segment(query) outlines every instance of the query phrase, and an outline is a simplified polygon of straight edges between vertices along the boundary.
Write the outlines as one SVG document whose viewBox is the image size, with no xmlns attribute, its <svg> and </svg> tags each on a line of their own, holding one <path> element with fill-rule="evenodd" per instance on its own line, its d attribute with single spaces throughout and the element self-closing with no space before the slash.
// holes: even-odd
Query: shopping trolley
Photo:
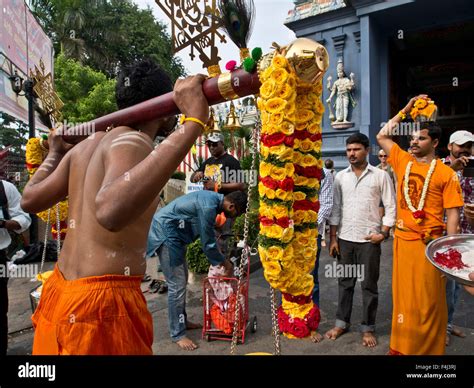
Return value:
<svg viewBox="0 0 474 388">
<path fill-rule="evenodd" d="M 234 263 L 234 277 L 206 277 L 203 282 L 203 297 L 204 321 L 202 333 L 202 338 L 208 341 L 215 340 L 223 340 L 232 341 L 235 319 L 235 309 L 239 309 L 237 330 L 238 332 L 238 342 L 244 343 L 246 330 L 250 328 L 251 332 L 255 333 L 257 329 L 257 319 L 255 315 L 250 324 L 249 319 L 248 296 L 249 286 L 250 264 L 249 258 L 243 266 L 245 272 L 238 288 L 239 278 L 239 262 L 242 256 L 242 248 L 234 248 L 231 253 L 231 259 Z"/>
</svg>

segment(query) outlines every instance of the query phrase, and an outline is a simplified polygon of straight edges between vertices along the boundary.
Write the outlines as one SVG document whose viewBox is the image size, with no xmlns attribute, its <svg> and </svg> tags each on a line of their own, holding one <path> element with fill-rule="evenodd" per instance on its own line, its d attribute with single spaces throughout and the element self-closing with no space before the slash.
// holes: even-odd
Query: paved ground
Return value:
<svg viewBox="0 0 474 388">
<path fill-rule="evenodd" d="M 337 341 L 325 340 L 318 344 L 314 344 L 308 340 L 289 340 L 282 337 L 282 354 L 317 355 L 384 355 L 388 349 L 391 320 L 391 280 L 392 262 L 391 241 L 383 244 L 383 249 L 379 287 L 379 305 L 377 323 L 379 346 L 373 349 L 362 347 L 360 335 L 356 330 L 361 318 L 361 309 L 362 303 L 359 283 L 354 298 L 353 318 L 354 330 L 341 337 Z M 147 291 L 147 283 L 143 283 L 143 287 L 149 308 L 153 316 L 155 329 L 153 350 L 156 355 L 181 355 L 185 354 L 208 355 L 229 354 L 231 343 L 223 341 L 208 342 L 201 339 L 201 331 L 190 331 L 188 335 L 200 345 L 199 349 L 190 353 L 181 350 L 169 340 L 167 326 L 167 295 L 152 294 Z M 36 285 L 28 279 L 12 279 L 9 283 L 10 303 L 9 326 L 9 355 L 31 354 L 33 332 L 31 328 L 31 309 L 29 299 L 29 291 Z M 273 352 L 273 340 L 271 334 L 269 287 L 264 278 L 261 269 L 251 274 L 249 298 L 250 316 L 257 316 L 258 328 L 255 334 L 248 333 L 245 344 L 237 347 L 237 354 L 243 354 L 254 352 Z M 466 355 L 474 355 L 474 297 L 470 297 L 463 289 L 459 300 L 455 317 L 455 324 L 463 328 L 467 335 L 466 339 L 452 338 L 452 344 L 447 349 L 447 354 Z M 320 271 L 322 320 L 319 328 L 322 333 L 331 328 L 334 322 L 337 305 L 337 280 L 333 278 L 326 278 L 324 268 L 334 260 L 328 256 L 327 250 L 323 248 Z M 190 281 L 187 304 L 188 316 L 192 321 L 201 322 L 203 317 L 202 304 L 201 277 Z M 154 272 L 153 265 L 149 265 L 148 272 Z M 53 263 L 46 263 L 51 267 Z"/>
</svg>

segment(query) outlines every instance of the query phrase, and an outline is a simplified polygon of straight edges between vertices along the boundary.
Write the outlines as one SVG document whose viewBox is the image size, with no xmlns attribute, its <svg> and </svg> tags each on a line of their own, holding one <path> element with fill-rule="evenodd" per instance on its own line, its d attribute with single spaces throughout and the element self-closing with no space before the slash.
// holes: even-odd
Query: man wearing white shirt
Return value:
<svg viewBox="0 0 474 388">
<path fill-rule="evenodd" d="M 396 207 L 395 194 L 392 181 L 387 173 L 371 165 L 366 161 L 370 150 L 368 136 L 358 133 L 349 137 L 346 141 L 346 153 L 350 166 L 336 175 L 334 186 L 334 200 L 332 213 L 329 219 L 330 231 L 330 254 L 337 257 L 337 267 L 341 267 L 343 276 L 338 276 L 341 271 L 337 270 L 339 291 L 338 306 L 335 327 L 326 333 L 327 338 L 334 340 L 349 330 L 354 290 L 358 274 L 361 283 L 363 302 L 363 310 L 361 326 L 363 346 L 373 347 L 378 344 L 374 334 L 376 314 L 378 303 L 378 289 L 377 284 L 379 277 L 381 248 L 380 243 L 388 238 L 390 228 L 395 224 Z M 379 205 L 382 201 L 385 209 L 385 216 L 380 216 Z"/>
<path fill-rule="evenodd" d="M 13 231 L 20 234 L 30 227 L 31 221 L 30 216 L 21 209 L 20 204 L 21 196 L 16 187 L 12 184 L 4 180 L 0 180 L 0 266 L 2 267 L 0 281 L 0 355 L 6 355 L 8 338 L 8 321 L 7 317 L 8 309 L 8 296 L 7 285 L 8 281 L 7 272 L 7 259 L 6 250 L 11 243 L 11 239 L 9 232 Z"/>
</svg>

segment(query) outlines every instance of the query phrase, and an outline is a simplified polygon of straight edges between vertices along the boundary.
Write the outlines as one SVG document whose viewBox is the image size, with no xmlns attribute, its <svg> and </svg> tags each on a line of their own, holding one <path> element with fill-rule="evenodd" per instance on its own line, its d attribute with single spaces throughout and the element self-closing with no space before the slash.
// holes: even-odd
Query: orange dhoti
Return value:
<svg viewBox="0 0 474 388">
<path fill-rule="evenodd" d="M 66 281 L 56 265 L 53 273 L 44 285 L 39 305 L 32 318 L 35 331 L 33 350 L 33 355 L 152 355 L 153 331 L 152 318 L 147 308 L 146 302 L 140 287 L 142 276 L 105 275 Z"/>
<path fill-rule="evenodd" d="M 420 240 L 408 241 L 395 236 L 393 247 L 393 278 L 392 282 L 393 304 L 392 329 L 390 343 L 390 354 L 419 355 L 443 355 L 445 351 L 445 342 L 447 322 L 446 282 L 442 275 L 425 257 L 426 245 Z"/>
</svg>

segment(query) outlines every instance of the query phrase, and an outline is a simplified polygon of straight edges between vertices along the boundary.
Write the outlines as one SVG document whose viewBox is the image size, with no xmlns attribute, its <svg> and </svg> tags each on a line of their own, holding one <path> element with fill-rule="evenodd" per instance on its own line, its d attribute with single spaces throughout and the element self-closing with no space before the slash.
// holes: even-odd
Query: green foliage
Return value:
<svg viewBox="0 0 474 388">
<path fill-rule="evenodd" d="M 256 66 L 256 61 L 252 58 L 249 57 L 245 58 L 243 62 L 243 66 L 245 71 L 250 73 L 253 72 Z"/>
<path fill-rule="evenodd" d="M 260 47 L 256 47 L 252 50 L 251 54 L 252 58 L 257 62 L 261 59 L 263 53 L 261 48 Z"/>
<path fill-rule="evenodd" d="M 57 91 L 65 105 L 62 111 L 64 119 L 70 122 L 84 122 L 117 110 L 115 99 L 115 80 L 108 79 L 103 73 L 99 72 L 72 59 L 67 59 L 64 54 L 60 54 L 55 61 L 55 79 Z"/>
<path fill-rule="evenodd" d="M 187 246 L 186 257 L 187 262 L 189 270 L 195 273 L 199 274 L 203 274 L 208 272 L 210 264 L 206 256 L 203 252 L 201 247 L 201 243 L 200 239 L 198 239 Z"/>
<path fill-rule="evenodd" d="M 180 59 L 173 57 L 171 39 L 166 30 L 166 26 L 154 18 L 151 8 L 141 9 L 131 1 L 125 0 L 31 0 L 31 7 L 36 17 L 52 40 L 57 54 L 63 54 L 104 73 L 111 77 L 116 75 L 117 67 L 145 57 L 149 57 L 158 62 L 174 81 L 185 73 Z"/>
<path fill-rule="evenodd" d="M 258 207 L 255 207 L 249 211 L 248 215 L 249 219 L 248 218 L 249 227 L 248 244 L 252 246 L 258 236 L 259 232 Z M 245 214 L 237 217 L 235 221 L 232 229 L 237 241 L 243 238 L 244 232 Z"/>
<path fill-rule="evenodd" d="M 24 157 L 25 152 L 24 148 L 27 142 L 28 129 L 28 125 L 22 121 L 15 118 L 3 112 L 0 112 L 0 146 L 5 147 L 10 146 L 10 152 L 16 155 Z"/>
</svg>

